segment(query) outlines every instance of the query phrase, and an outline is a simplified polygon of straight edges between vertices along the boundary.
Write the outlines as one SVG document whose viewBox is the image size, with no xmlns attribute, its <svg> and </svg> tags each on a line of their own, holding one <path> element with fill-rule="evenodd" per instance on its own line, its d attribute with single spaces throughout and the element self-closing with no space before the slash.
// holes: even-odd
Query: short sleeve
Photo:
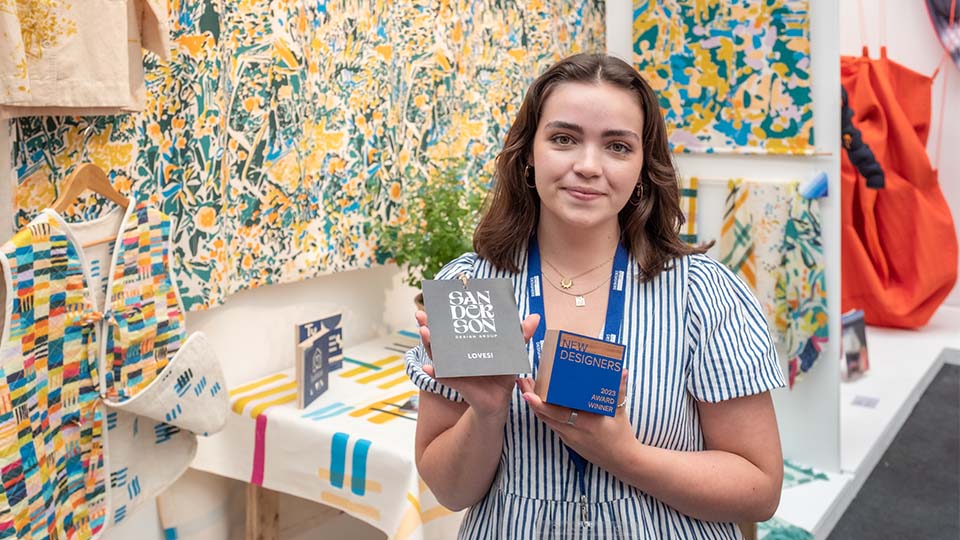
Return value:
<svg viewBox="0 0 960 540">
<path fill-rule="evenodd" d="M 462 402 L 463 398 L 457 391 L 443 384 L 431 377 L 423 370 L 423 366 L 431 363 L 429 358 L 426 354 L 421 343 L 407 352 L 405 356 L 406 368 L 406 372 L 410 379 L 420 390 L 440 395 L 451 401 Z"/>
<path fill-rule="evenodd" d="M 441 383 L 424 372 L 423 366 L 432 363 L 421 343 L 405 354 L 406 372 L 412 382 L 421 390 L 440 395 L 451 401 L 462 402 L 463 398 L 457 391 Z M 476 253 L 466 253 L 444 266 L 436 275 L 434 279 L 454 279 L 465 272 L 468 277 L 473 277 L 478 259 Z"/>
<path fill-rule="evenodd" d="M 687 389 L 696 400 L 713 403 L 756 394 L 784 386 L 784 380 L 773 341 L 760 305 L 751 290 L 727 268 L 706 256 L 697 255 L 690 258 L 687 295 L 686 320 L 686 334 L 689 356 Z"/>
</svg>

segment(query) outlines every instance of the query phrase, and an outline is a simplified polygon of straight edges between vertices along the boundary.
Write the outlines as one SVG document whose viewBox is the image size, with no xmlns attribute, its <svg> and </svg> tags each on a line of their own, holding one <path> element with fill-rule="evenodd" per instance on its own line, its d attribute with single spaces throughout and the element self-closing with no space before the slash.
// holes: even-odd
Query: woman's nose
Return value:
<svg viewBox="0 0 960 540">
<path fill-rule="evenodd" d="M 588 146 L 584 146 L 582 150 L 579 154 L 574 164 L 574 171 L 579 175 L 587 178 L 591 178 L 599 175 L 601 170 L 599 154 L 597 150 Z"/>
</svg>

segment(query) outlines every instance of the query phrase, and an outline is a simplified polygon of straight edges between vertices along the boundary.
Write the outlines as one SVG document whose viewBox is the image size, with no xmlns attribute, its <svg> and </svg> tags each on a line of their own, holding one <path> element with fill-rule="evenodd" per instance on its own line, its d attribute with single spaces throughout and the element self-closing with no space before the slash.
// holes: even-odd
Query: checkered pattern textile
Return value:
<svg viewBox="0 0 960 540">
<path fill-rule="evenodd" d="M 79 256 L 61 224 L 44 212 L 0 248 L 7 295 L 4 330 L 0 348 L 0 474 L 3 478 L 0 493 L 0 538 L 24 540 L 84 540 L 98 537 L 106 517 L 106 489 L 102 438 L 104 424 L 99 403 L 95 334 L 94 329 L 99 317 L 93 310 Z"/>
<path fill-rule="evenodd" d="M 183 311 L 170 270 L 170 218 L 143 202 L 126 211 L 115 245 L 103 314 L 94 305 L 91 276 L 68 226 L 54 211 L 46 210 L 2 247 L 2 263 L 7 291 L 4 332 L 0 347 L 0 539 L 37 540 L 94 540 L 143 502 L 151 499 L 188 467 L 196 448 L 196 435 L 177 426 L 178 419 L 196 417 L 195 403 L 214 403 L 218 399 L 205 394 L 224 384 L 219 369 L 197 374 L 197 382 L 179 370 L 151 392 L 164 394 L 170 385 L 181 399 L 173 410 L 158 411 L 147 418 L 120 411 L 112 411 L 104 405 L 132 402 L 175 360 L 185 337 Z M 106 342 L 106 354 L 100 359 L 97 327 Z M 188 371 L 202 364 L 181 361 L 177 365 Z M 191 389 L 191 400 L 181 395 Z"/>
<path fill-rule="evenodd" d="M 106 394 L 113 401 L 122 401 L 134 395 L 155 379 L 180 347 L 185 335 L 183 314 L 174 284 L 170 275 L 169 245 L 170 221 L 166 215 L 142 201 L 125 219 L 112 276 L 108 287 L 110 306 L 104 315 L 110 326 L 107 338 L 105 365 L 109 367 Z"/>
</svg>

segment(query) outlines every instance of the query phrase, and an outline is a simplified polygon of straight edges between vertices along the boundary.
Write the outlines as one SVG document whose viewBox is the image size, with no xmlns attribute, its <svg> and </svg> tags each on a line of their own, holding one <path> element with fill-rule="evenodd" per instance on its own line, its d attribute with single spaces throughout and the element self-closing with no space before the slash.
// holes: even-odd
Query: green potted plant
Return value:
<svg viewBox="0 0 960 540">
<path fill-rule="evenodd" d="M 416 196 L 407 200 L 408 219 L 403 223 L 386 226 L 380 236 L 381 248 L 391 255 L 404 272 L 403 280 L 407 285 L 419 289 L 423 280 L 432 278 L 447 263 L 464 253 L 472 250 L 472 235 L 484 200 L 480 194 L 467 189 L 462 179 L 467 167 L 466 159 L 446 159 L 436 165 L 434 174 L 429 175 L 416 192 Z M 422 292 L 414 300 L 422 310 Z"/>
</svg>

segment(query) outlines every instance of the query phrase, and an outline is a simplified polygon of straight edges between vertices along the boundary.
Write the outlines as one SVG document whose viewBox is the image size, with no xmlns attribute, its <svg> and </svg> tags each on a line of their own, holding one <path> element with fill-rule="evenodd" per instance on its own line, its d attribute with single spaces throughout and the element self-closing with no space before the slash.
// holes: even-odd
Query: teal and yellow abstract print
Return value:
<svg viewBox="0 0 960 540">
<path fill-rule="evenodd" d="M 636 66 L 659 95 L 673 150 L 677 152 L 708 152 L 795 154 L 811 154 L 814 150 L 808 7 L 808 0 L 634 0 L 633 47 Z"/>
<path fill-rule="evenodd" d="M 79 161 L 92 161 L 105 169 L 122 192 L 136 192 L 175 218 L 174 255 L 184 303 L 189 311 L 217 305 L 230 293 L 264 284 L 288 282 L 385 261 L 389 255 L 377 247 L 379 225 L 405 222 L 411 204 L 424 204 L 410 197 L 445 158 L 467 158 L 466 189 L 483 190 L 492 179 L 493 161 L 526 89 L 537 73 L 569 53 L 605 50 L 603 0 L 511 1 L 346 0 L 323 2 L 292 0 L 221 2 L 213 0 L 169 0 L 172 52 L 169 64 L 147 54 L 147 110 L 137 115 L 71 118 L 29 118 L 16 120 L 14 158 L 18 173 L 17 218 L 21 226 L 56 197 L 60 182 Z M 97 217 L 104 211 L 104 202 L 94 196 L 73 208 L 76 219 Z"/>
</svg>

